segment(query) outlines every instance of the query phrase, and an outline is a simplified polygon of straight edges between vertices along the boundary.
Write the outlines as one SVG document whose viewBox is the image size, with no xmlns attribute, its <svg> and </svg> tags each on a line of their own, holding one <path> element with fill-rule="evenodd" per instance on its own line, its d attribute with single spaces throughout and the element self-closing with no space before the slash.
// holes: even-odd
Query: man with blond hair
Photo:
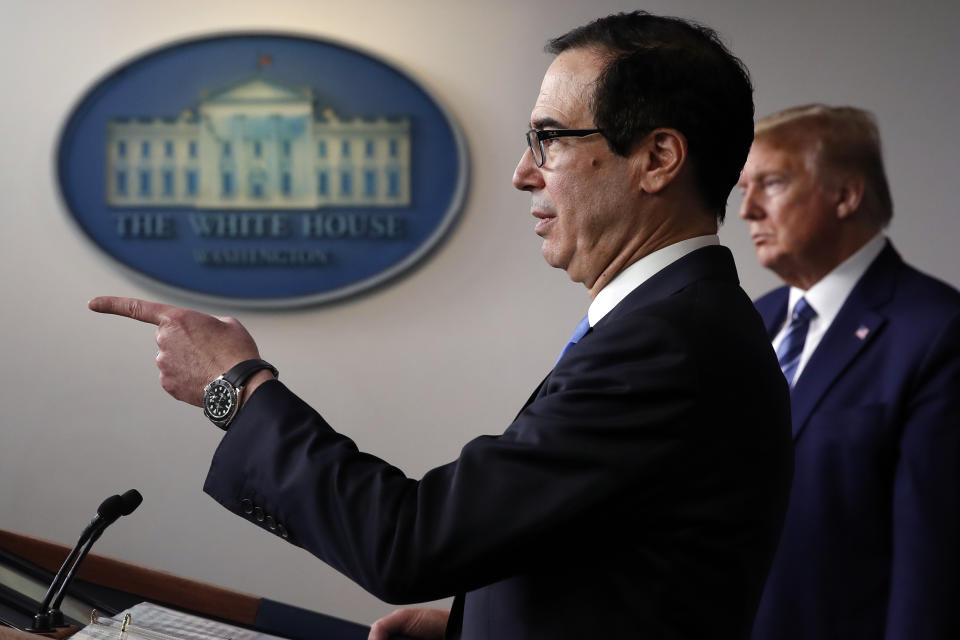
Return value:
<svg viewBox="0 0 960 640">
<path fill-rule="evenodd" d="M 783 534 L 754 627 L 754 640 L 903 639 L 960 638 L 957 607 L 960 597 L 960 298 L 955 289 L 905 264 L 883 232 L 892 217 L 892 201 L 884 171 L 878 128 L 871 113 L 857 108 L 810 105 L 789 109 L 761 119 L 739 185 L 744 196 L 740 216 L 747 221 L 759 262 L 787 284 L 756 301 L 790 387 L 796 475 Z"/>
</svg>

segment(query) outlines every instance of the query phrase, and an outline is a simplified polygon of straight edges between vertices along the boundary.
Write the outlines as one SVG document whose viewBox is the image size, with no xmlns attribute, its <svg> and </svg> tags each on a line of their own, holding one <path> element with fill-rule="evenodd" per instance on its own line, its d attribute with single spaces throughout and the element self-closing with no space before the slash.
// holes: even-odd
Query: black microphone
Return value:
<svg viewBox="0 0 960 640">
<path fill-rule="evenodd" d="M 107 527 L 120 517 L 131 514 L 142 502 L 142 496 L 137 490 L 131 489 L 124 493 L 114 507 L 102 517 L 101 521 L 97 524 L 76 560 L 65 577 L 51 603 L 48 611 L 49 625 L 56 627 L 65 626 L 63 614 L 60 610 L 60 606 L 68 588 L 83 561 L 94 544 L 99 538 Z"/>
<path fill-rule="evenodd" d="M 113 495 L 104 500 L 97 510 L 97 514 L 83 531 L 75 546 L 59 570 L 40 604 L 32 626 L 27 631 L 45 633 L 53 631 L 55 626 L 64 626 L 63 616 L 59 609 L 67 588 L 93 544 L 102 534 L 105 529 L 120 517 L 131 514 L 142 502 L 142 495 L 137 491 L 132 489 L 121 495 Z"/>
</svg>

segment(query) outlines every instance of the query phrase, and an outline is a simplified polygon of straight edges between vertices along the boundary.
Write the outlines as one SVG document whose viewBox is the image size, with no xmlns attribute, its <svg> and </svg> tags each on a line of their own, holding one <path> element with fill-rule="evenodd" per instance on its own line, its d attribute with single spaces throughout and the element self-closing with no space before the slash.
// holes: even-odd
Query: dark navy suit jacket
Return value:
<svg viewBox="0 0 960 640">
<path fill-rule="evenodd" d="M 381 460 L 360 451 L 278 381 L 262 385 L 246 403 L 215 454 L 204 489 L 227 508 L 305 548 L 383 600 L 410 603 L 457 595 L 446 635 L 466 640 L 624 638 L 747 638 L 785 512 L 792 464 L 787 390 L 757 312 L 739 286 L 731 254 L 723 247 L 706 247 L 679 259 L 632 292 L 563 357 L 502 435 L 477 437 L 464 447 L 458 459 L 414 480 Z"/>
<path fill-rule="evenodd" d="M 960 294 L 952 288 L 907 266 L 889 243 L 859 281 L 791 389 L 796 472 L 784 532 L 759 611 L 753 636 L 755 640 L 913 640 L 960 639 L 960 398 Z M 784 323 L 789 289 L 783 287 L 756 301 L 771 339 Z"/>
</svg>

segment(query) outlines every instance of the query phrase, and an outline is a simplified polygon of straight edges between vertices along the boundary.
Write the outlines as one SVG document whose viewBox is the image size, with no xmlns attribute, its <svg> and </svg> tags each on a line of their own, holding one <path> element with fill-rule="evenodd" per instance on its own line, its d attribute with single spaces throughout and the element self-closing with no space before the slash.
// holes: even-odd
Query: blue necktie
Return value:
<svg viewBox="0 0 960 640">
<path fill-rule="evenodd" d="M 818 315 L 802 296 L 797 302 L 794 308 L 790 324 L 784 337 L 777 350 L 777 355 L 780 366 L 789 385 L 792 386 L 801 357 L 809 327 L 810 321 Z"/>
<path fill-rule="evenodd" d="M 568 342 L 563 349 L 557 359 L 554 366 L 558 363 L 570 348 L 575 344 L 589 331 L 590 327 L 589 320 L 586 315 L 578 324 L 574 330 Z"/>
</svg>

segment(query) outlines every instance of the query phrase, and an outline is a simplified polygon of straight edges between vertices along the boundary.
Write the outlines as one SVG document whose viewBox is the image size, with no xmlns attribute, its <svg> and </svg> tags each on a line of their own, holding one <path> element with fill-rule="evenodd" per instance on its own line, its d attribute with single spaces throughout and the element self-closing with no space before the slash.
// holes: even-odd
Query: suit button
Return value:
<svg viewBox="0 0 960 640">
<path fill-rule="evenodd" d="M 241 500 L 240 505 L 243 512 L 249 515 L 253 512 L 253 502 L 249 499 L 245 498 Z"/>
<path fill-rule="evenodd" d="M 266 526 L 269 530 L 273 531 L 277 529 L 277 525 L 275 520 L 272 515 L 267 515 L 265 521 Z"/>
<path fill-rule="evenodd" d="M 277 524 L 276 528 L 277 532 L 283 539 L 289 539 L 289 534 L 286 528 L 281 524 Z"/>
<path fill-rule="evenodd" d="M 265 518 L 265 513 L 261 507 L 258 506 L 253 509 L 253 515 L 254 519 L 258 522 L 263 522 Z"/>
</svg>

